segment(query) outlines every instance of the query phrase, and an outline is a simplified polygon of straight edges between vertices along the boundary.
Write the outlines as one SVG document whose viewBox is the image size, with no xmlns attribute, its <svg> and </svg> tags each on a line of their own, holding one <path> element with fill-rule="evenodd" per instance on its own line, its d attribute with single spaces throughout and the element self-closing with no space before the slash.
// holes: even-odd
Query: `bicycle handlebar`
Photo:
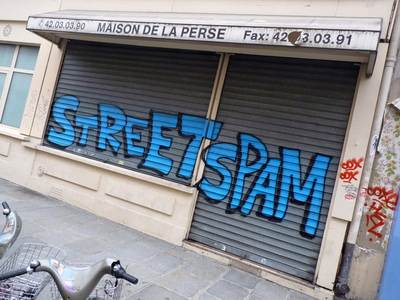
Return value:
<svg viewBox="0 0 400 300">
<path fill-rule="evenodd" d="M 121 265 L 119 261 L 116 261 L 112 266 L 112 268 L 111 275 L 115 276 L 118 280 L 120 278 L 125 280 L 133 284 L 137 284 L 138 283 L 138 279 L 135 277 L 126 272 L 126 271 Z"/>
<path fill-rule="evenodd" d="M 11 271 L 1 274 L 0 275 L 0 281 L 6 280 L 11 278 L 23 275 L 27 273 L 29 273 L 28 272 L 27 268 L 22 268 L 20 269 L 19 269 Z"/>
<path fill-rule="evenodd" d="M 11 210 L 7 202 L 4 201 L 3 203 L 2 201 L 3 213 L 6 217 L 7 216 L 11 213 Z"/>
</svg>

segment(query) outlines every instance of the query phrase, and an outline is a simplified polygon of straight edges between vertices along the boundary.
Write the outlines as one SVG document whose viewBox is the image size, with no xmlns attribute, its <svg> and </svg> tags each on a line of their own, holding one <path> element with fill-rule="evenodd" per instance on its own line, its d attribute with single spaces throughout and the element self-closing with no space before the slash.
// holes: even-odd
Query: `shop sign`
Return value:
<svg viewBox="0 0 400 300">
<path fill-rule="evenodd" d="M 182 24 L 139 22 L 99 20 L 93 20 L 62 18 L 30 17 L 28 21 L 27 29 L 34 31 L 76 33 L 148 38 L 180 40 L 214 42 L 249 44 L 269 45 L 274 46 L 292 46 L 312 48 L 322 48 L 356 50 L 375 51 L 379 40 L 380 31 L 354 30 L 322 29 L 260 27 L 254 26 L 205 25 L 197 24 Z"/>
</svg>

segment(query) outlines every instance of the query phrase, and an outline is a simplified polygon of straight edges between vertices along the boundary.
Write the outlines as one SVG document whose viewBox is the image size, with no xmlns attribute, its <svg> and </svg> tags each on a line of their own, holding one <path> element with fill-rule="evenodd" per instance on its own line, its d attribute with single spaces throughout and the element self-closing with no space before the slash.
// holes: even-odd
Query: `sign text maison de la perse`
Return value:
<svg viewBox="0 0 400 300">
<path fill-rule="evenodd" d="M 358 30 L 284 28 L 264 27 L 247 27 L 243 26 L 180 24 L 140 22 L 74 19 L 63 18 L 29 17 L 27 29 L 38 31 L 63 32 L 124 36 L 180 40 L 254 44 L 284 46 L 295 46 L 318 48 L 357 50 L 375 51 L 379 40 L 379 32 Z"/>
</svg>

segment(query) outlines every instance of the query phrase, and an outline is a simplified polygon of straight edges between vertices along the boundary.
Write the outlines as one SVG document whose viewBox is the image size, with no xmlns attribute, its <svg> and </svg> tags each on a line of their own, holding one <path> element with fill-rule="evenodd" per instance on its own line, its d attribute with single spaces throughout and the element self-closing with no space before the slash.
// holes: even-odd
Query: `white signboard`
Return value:
<svg viewBox="0 0 400 300">
<path fill-rule="evenodd" d="M 342 49 L 355 50 L 376 51 L 379 40 L 380 33 L 376 31 L 317 29 L 287 28 L 253 27 L 235 26 L 156 23 L 78 19 L 60 18 L 30 17 L 28 21 L 27 29 L 32 31 L 77 33 L 122 36 L 140 37 L 164 39 L 198 41 L 253 44 L 280 46 L 294 46 L 316 48 Z"/>
</svg>

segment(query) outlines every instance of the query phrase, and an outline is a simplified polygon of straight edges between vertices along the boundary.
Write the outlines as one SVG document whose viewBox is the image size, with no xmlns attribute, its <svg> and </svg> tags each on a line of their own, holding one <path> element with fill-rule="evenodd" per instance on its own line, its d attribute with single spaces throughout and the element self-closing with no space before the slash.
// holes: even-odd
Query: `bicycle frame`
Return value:
<svg viewBox="0 0 400 300">
<path fill-rule="evenodd" d="M 6 217 L 6 221 L 4 226 L 0 234 L 0 258 L 2 258 L 6 252 L 13 244 L 16 240 L 20 233 L 22 228 L 22 221 L 18 214 L 11 210 L 7 202 L 2 202 L 3 209 L 3 213 Z"/>
<path fill-rule="evenodd" d="M 40 265 L 35 270 L 35 272 L 40 272 L 42 271 L 47 272 L 52 276 L 59 291 L 63 299 L 76 300 L 86 300 L 87 298 L 100 280 L 105 274 L 111 274 L 112 263 L 116 260 L 107 259 L 99 262 L 89 267 L 69 267 L 56 260 L 50 259 L 48 260 L 42 260 L 38 261 Z"/>
</svg>

